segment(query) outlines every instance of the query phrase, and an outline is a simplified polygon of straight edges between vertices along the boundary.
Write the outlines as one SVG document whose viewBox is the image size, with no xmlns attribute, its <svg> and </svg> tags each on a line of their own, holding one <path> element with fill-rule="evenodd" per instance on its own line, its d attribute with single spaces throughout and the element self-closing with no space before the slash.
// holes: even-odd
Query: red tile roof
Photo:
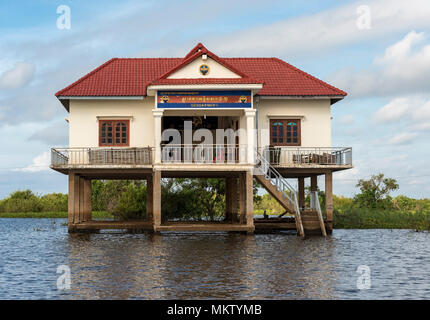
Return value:
<svg viewBox="0 0 430 320">
<path fill-rule="evenodd" d="M 183 58 L 115 58 L 108 61 L 72 84 L 56 93 L 56 97 L 65 96 L 145 96 L 147 92 L 147 86 L 153 84 L 208 84 L 263 83 L 263 87 L 257 95 L 284 96 L 345 96 L 346 92 L 336 88 L 312 76 L 277 58 L 219 58 L 199 43 Z M 216 79 L 212 78 L 186 79 L 166 79 L 166 77 L 203 54 L 207 54 L 212 58 L 242 77 L 234 79 Z"/>
</svg>

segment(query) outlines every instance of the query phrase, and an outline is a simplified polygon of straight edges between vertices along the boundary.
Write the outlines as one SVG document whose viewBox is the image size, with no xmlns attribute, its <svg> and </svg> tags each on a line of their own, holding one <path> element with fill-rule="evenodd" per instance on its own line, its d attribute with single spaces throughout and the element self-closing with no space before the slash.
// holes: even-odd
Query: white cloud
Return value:
<svg viewBox="0 0 430 320">
<path fill-rule="evenodd" d="M 349 67 L 334 73 L 328 81 L 344 89 L 353 97 L 365 97 L 375 95 L 391 95 L 421 93 L 430 91 L 430 43 L 427 36 L 422 32 L 411 31 L 407 34 L 401 40 L 386 48 L 384 54 L 375 58 L 370 68 L 356 72 Z"/>
<path fill-rule="evenodd" d="M 35 67 L 32 63 L 23 62 L 19 62 L 14 65 L 14 67 L 6 71 L 0 75 L 0 89 L 6 89 L 23 87 L 31 81 L 34 75 Z"/>
<path fill-rule="evenodd" d="M 355 119 L 354 115 L 346 115 L 342 117 L 338 122 L 340 124 L 346 125 L 350 125 L 355 123 Z"/>
<path fill-rule="evenodd" d="M 405 132 L 396 135 L 390 139 L 389 139 L 387 143 L 393 145 L 402 145 L 411 143 L 417 136 L 417 133 L 411 132 Z"/>
<path fill-rule="evenodd" d="M 411 128 L 415 130 L 430 130 L 430 99 L 425 99 L 424 97 L 414 96 L 407 96 L 405 97 L 395 98 L 376 112 L 373 117 L 374 120 L 379 123 L 394 123 L 401 120 L 403 124 L 407 120 L 411 123 Z"/>
<path fill-rule="evenodd" d="M 381 108 L 375 113 L 374 118 L 377 122 L 384 123 L 393 122 L 399 120 L 410 112 L 412 107 L 411 103 L 411 99 L 406 97 L 400 97 L 402 98 L 397 98 L 393 100 Z"/>
<path fill-rule="evenodd" d="M 12 170 L 12 171 L 31 172 L 37 172 L 49 170 L 50 162 L 51 161 L 50 156 L 50 152 L 43 152 L 43 153 L 37 156 L 32 160 L 32 164 L 24 168 L 17 168 Z"/>
<path fill-rule="evenodd" d="M 312 15 L 278 22 L 253 28 L 228 36 L 224 35 L 216 40 L 223 53 L 236 54 L 247 54 L 251 53 L 265 54 L 269 51 L 273 54 L 290 56 L 307 54 L 314 55 L 316 50 L 320 51 L 362 41 L 383 37 L 401 31 L 411 30 L 413 28 L 422 28 L 430 26 L 430 2 L 426 0 L 375 0 L 368 3 L 371 10 L 371 30 L 359 30 L 356 23 L 359 16 L 356 9 L 364 3 L 359 1 Z"/>
</svg>

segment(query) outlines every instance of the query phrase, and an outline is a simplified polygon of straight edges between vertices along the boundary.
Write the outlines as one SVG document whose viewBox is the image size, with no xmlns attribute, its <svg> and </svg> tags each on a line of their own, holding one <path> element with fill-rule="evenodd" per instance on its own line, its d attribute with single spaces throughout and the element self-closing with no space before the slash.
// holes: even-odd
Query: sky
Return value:
<svg viewBox="0 0 430 320">
<path fill-rule="evenodd" d="M 399 181 L 400 188 L 396 193 L 418 198 L 430 197 L 430 38 L 430 0 L 316 1 L 252 1 L 205 1 L 89 1 L 77 0 L 69 1 L 0 1 L 0 140 L 2 147 L 0 153 L 0 199 L 16 190 L 29 188 L 38 193 L 67 192 L 67 177 L 49 168 L 50 147 L 68 145 L 67 113 L 53 94 L 113 57 L 182 57 L 199 42 L 221 57 L 278 57 L 311 74 L 347 92 L 349 96 L 332 106 L 332 146 L 352 147 L 354 169 L 334 173 L 334 192 L 339 195 L 352 196 L 357 192 L 356 181 L 380 172 Z M 57 21 L 65 12 L 56 13 L 60 5 L 70 7 L 70 28 L 59 28 Z"/>
</svg>

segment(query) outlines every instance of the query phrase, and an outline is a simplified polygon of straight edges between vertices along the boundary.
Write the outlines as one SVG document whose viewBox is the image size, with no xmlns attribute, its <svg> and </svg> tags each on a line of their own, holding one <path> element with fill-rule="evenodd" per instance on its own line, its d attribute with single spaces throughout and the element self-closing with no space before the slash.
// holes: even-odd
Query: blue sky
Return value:
<svg viewBox="0 0 430 320">
<path fill-rule="evenodd" d="M 182 56 L 198 42 L 202 42 L 211 50 L 221 56 L 276 56 L 348 92 L 347 98 L 333 106 L 332 134 L 333 146 L 353 146 L 354 169 L 335 174 L 334 193 L 350 196 L 357 191 L 354 186 L 357 180 L 381 172 L 399 180 L 400 193 L 419 198 L 430 196 L 430 150 L 430 3 L 424 0 L 320 1 L 150 1 L 1 1 L 0 6 L 0 137 L 2 147 L 0 154 L 0 199 L 15 190 L 29 188 L 40 193 L 67 192 L 66 177 L 47 168 L 50 146 L 67 146 L 67 113 L 55 97 L 54 93 L 112 57 L 167 57 Z M 71 10 L 71 30 L 59 30 L 56 25 L 58 5 L 68 5 Z M 370 9 L 370 29 L 357 28 L 358 8 L 364 5 Z"/>
</svg>

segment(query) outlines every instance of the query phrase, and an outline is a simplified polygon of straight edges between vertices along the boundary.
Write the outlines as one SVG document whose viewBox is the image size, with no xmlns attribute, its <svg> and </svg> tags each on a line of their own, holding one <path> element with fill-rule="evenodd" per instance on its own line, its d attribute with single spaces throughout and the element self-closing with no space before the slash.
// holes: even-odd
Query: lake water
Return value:
<svg viewBox="0 0 430 320">
<path fill-rule="evenodd" d="M 332 236 L 327 238 L 316 237 L 303 240 L 291 234 L 269 234 L 249 236 L 237 234 L 164 234 L 160 235 L 140 234 L 106 233 L 86 235 L 68 235 L 64 219 L 0 219 L 0 299 L 242 299 L 430 299 L 430 232 L 419 233 L 409 230 L 335 230 Z M 57 268 L 61 265 L 69 266 L 71 273 L 71 288 L 67 290 L 57 290 Z M 370 269 L 370 289 L 357 289 L 357 271 L 359 265 L 367 265 Z"/>
</svg>

